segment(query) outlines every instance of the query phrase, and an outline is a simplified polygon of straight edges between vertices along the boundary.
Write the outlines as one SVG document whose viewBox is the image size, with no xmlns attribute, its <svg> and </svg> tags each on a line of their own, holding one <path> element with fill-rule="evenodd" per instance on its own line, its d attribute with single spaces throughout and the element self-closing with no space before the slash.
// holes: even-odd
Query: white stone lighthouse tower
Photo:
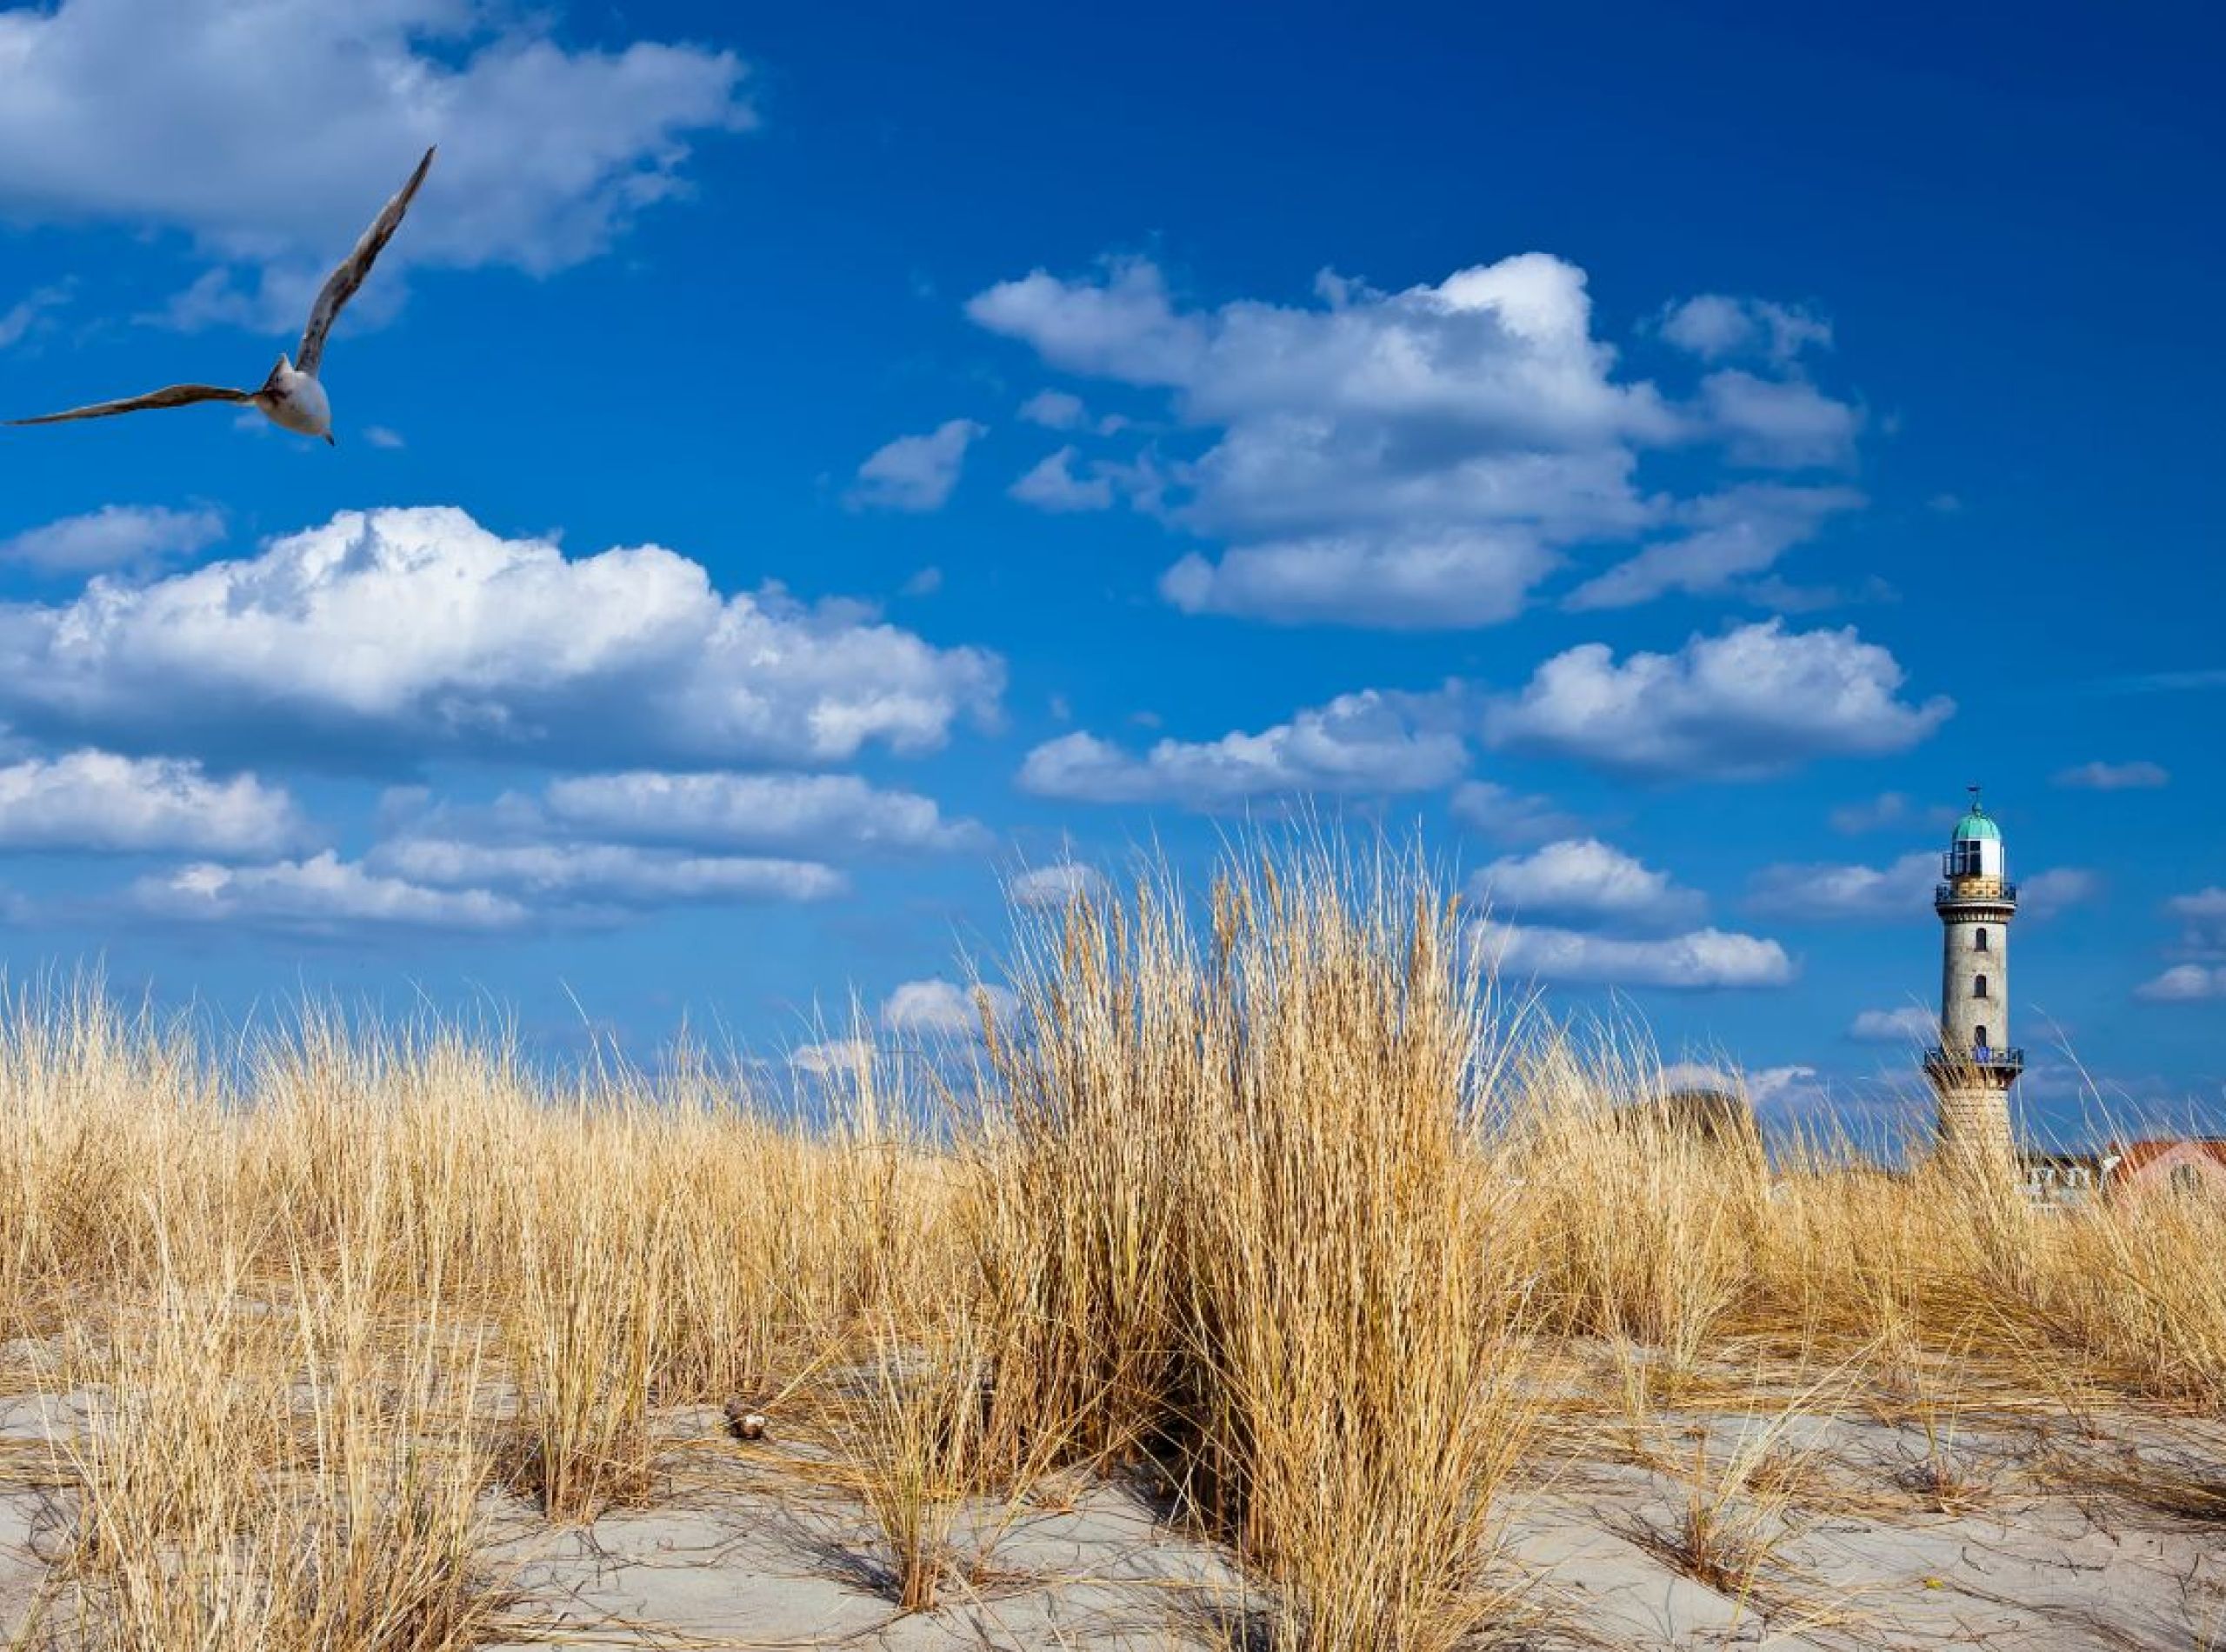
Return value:
<svg viewBox="0 0 2226 1652">
<path fill-rule="evenodd" d="M 2023 1067 L 2023 1052 L 2009 1043 L 2007 938 L 2017 906 L 2017 887 L 2009 880 L 2004 846 L 1999 829 L 1981 806 L 1974 787 L 1971 805 L 1954 829 L 1934 903 L 1943 927 L 1940 1042 L 1926 1053 L 1925 1070 L 1938 1096 L 1938 1135 L 1943 1153 L 2010 1165 L 2015 1161 L 2008 1095 Z"/>
</svg>

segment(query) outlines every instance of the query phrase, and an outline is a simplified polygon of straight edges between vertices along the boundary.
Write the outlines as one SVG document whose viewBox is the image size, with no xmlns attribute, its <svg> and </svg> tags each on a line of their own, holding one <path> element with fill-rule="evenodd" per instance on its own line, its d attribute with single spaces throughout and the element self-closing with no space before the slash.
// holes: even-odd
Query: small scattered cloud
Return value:
<svg viewBox="0 0 2226 1652">
<path fill-rule="evenodd" d="M 2074 906 L 2089 903 L 2099 894 L 2103 884 L 2098 874 L 2087 869 L 2068 867 L 2049 869 L 2017 880 L 2021 910 L 2030 916 L 2042 919 L 2051 917 Z"/>
<path fill-rule="evenodd" d="M 61 283 L 38 288 L 0 311 L 0 350 L 9 349 L 23 341 L 45 324 L 50 312 L 67 303 L 72 290 L 67 283 Z"/>
<path fill-rule="evenodd" d="M 144 570 L 185 559 L 222 540 L 227 531 L 223 512 L 210 506 L 185 509 L 112 504 L 26 530 L 0 543 L 0 564 L 16 564 L 48 576 L 77 576 L 119 570 Z"/>
<path fill-rule="evenodd" d="M 73 853 L 171 853 L 248 858 L 270 856 L 303 844 L 310 829 L 289 793 L 243 773 L 222 781 L 210 778 L 197 763 L 175 758 L 130 758 L 96 749 L 82 749 L 56 757 L 34 757 L 0 767 L 0 850 Z"/>
<path fill-rule="evenodd" d="M 2205 691 L 2226 687 L 2226 669 L 2208 668 L 2143 673 L 2090 680 L 2083 686 L 2090 693 L 2109 696 Z"/>
<path fill-rule="evenodd" d="M 1103 874 L 1094 867 L 1066 860 L 1019 872 L 1006 885 L 1009 900 L 1016 906 L 1030 909 L 1063 908 L 1077 899 L 1095 899 L 1103 895 L 1108 884 Z"/>
<path fill-rule="evenodd" d="M 1663 1063 L 1654 1076 L 1652 1089 L 1656 1095 L 1668 1095 L 1683 1091 L 1706 1091 L 1738 1096 L 1745 1094 L 1744 1075 L 1731 1067 L 1713 1062 L 1682 1060 Z"/>
<path fill-rule="evenodd" d="M 1701 401 L 1712 430 L 1724 441 L 1734 463 L 1770 469 L 1843 468 L 1851 463 L 1863 420 L 1856 407 L 1829 396 L 1803 378 L 1768 378 L 1733 368 L 1708 375 L 1701 383 Z"/>
<path fill-rule="evenodd" d="M 930 565 L 919 570 L 907 578 L 899 588 L 900 595 L 915 598 L 930 596 L 940 590 L 944 583 L 944 576 L 939 567 Z"/>
<path fill-rule="evenodd" d="M 1501 976 L 1556 982 L 1689 990 L 1783 986 L 1794 978 L 1792 962 L 1776 941 L 1710 928 L 1666 938 L 1647 939 L 1603 936 L 1583 931 L 1503 923 L 1483 919 L 1475 926 L 1473 939 Z"/>
<path fill-rule="evenodd" d="M 2226 967 L 2187 963 L 2172 966 L 2136 989 L 2136 996 L 2145 1001 L 2161 1003 L 2190 1003 L 2226 1000 Z"/>
<path fill-rule="evenodd" d="M 1830 1095 L 1817 1068 L 1803 1064 L 1785 1064 L 1749 1070 L 1744 1076 L 1747 1094 L 1758 1114 L 1783 1116 L 1796 1111 L 1808 1111 L 1829 1106 Z"/>
<path fill-rule="evenodd" d="M 372 447 L 390 450 L 403 450 L 406 444 L 403 437 L 390 428 L 381 425 L 371 425 L 364 430 L 364 438 Z"/>
<path fill-rule="evenodd" d="M 1917 811 L 1907 794 L 1896 791 L 1884 791 L 1873 798 L 1836 807 L 1829 813 L 1829 821 L 1833 829 L 1844 835 L 1854 836 L 1909 826 L 1917 818 Z"/>
<path fill-rule="evenodd" d="M 1917 1005 L 1911 1004 L 1891 1009 L 1869 1009 L 1860 1012 L 1848 1028 L 1846 1036 L 1853 1041 L 1907 1046 L 1938 1042 L 1940 1026 L 1936 1014 Z"/>
<path fill-rule="evenodd" d="M 1660 335 L 1671 344 L 1709 363 L 1747 357 L 1764 359 L 1780 366 L 1790 365 L 1809 350 L 1831 348 L 1834 333 L 1829 320 L 1804 307 L 1750 297 L 1704 294 L 1666 306 L 1656 323 Z"/>
<path fill-rule="evenodd" d="M 1477 870 L 1470 883 L 1470 898 L 1497 916 L 1573 917 L 1626 924 L 1667 927 L 1695 921 L 1705 911 L 1706 899 L 1697 891 L 1677 887 L 1668 875 L 1594 837 L 1554 842 L 1526 855 L 1505 856 Z"/>
<path fill-rule="evenodd" d="M 1305 793 L 1388 794 L 1433 789 L 1456 779 L 1468 763 L 1464 742 L 1450 725 L 1443 698 L 1370 691 L 1347 695 L 1257 733 L 1233 733 L 1207 743 L 1163 739 L 1139 756 L 1087 733 L 1076 732 L 1039 745 L 1028 754 L 1019 776 L 1023 789 L 1038 795 L 1100 803 L 1167 803 L 1203 810 L 1235 808 L 1259 799 Z"/>
<path fill-rule="evenodd" d="M 1864 496 L 1847 487 L 1798 488 L 1771 484 L 1753 484 L 1689 503 L 1677 512 L 1682 533 L 1649 546 L 1635 556 L 1575 589 L 1563 602 L 1573 611 L 1623 608 L 1645 603 L 1673 590 L 1703 596 L 1740 590 L 1744 580 L 1769 570 L 1786 550 L 1813 537 L 1829 517 L 1863 505 Z M 1783 593 L 1754 585 L 1749 594 L 1766 598 Z"/>
<path fill-rule="evenodd" d="M 1052 513 L 1071 513 L 1109 510 L 1114 503 L 1113 482 L 1103 472 L 1085 477 L 1076 475 L 1073 468 L 1078 451 L 1071 443 L 1046 456 L 1013 483 L 1008 493 L 1017 501 Z"/>
<path fill-rule="evenodd" d="M 1010 1024 L 1017 1001 L 1005 988 L 985 984 L 964 985 L 939 977 L 901 983 L 883 1003 L 880 1017 L 882 1027 L 890 1032 L 932 1038 L 977 1037 L 982 1033 L 983 1001 L 995 1024 Z"/>
<path fill-rule="evenodd" d="M 2052 783 L 2062 788 L 2109 791 L 2131 789 L 2151 789 L 2165 787 L 2169 782 L 2169 771 L 2153 762 L 2137 760 L 2116 763 L 2096 761 L 2065 769 L 2054 775 Z"/>
<path fill-rule="evenodd" d="M 1581 759 L 1620 772 L 1667 778 L 1749 779 L 1779 773 L 1814 756 L 1883 754 L 1904 749 L 1928 736 L 1953 712 L 1953 703 L 1943 695 L 1914 705 L 1897 697 L 1906 675 L 1890 653 L 1848 629 L 1793 633 L 1775 619 L 1712 636 L 1695 636 L 1676 655 L 1636 652 L 1620 664 L 1606 643 L 1581 644 L 1547 661 L 1519 695 L 1500 697 L 1486 709 L 1485 736 L 1493 745 Z"/>
<path fill-rule="evenodd" d="M 1087 409 L 1081 398 L 1065 391 L 1046 389 L 1030 397 L 1018 410 L 1018 416 L 1026 422 L 1056 430 L 1076 430 L 1087 422 Z"/>
<path fill-rule="evenodd" d="M 788 1056 L 789 1065 L 798 1073 L 823 1081 L 857 1079 L 870 1071 L 877 1053 L 870 1039 L 854 1038 L 809 1042 L 792 1048 Z"/>
<path fill-rule="evenodd" d="M 1496 783 L 1469 780 L 1456 789 L 1448 803 L 1450 814 L 1458 823 L 1492 841 L 1513 843 L 1538 842 L 1576 834 L 1583 829 L 1581 818 L 1556 808 L 1551 800 L 1541 795 L 1518 793 Z"/>
<path fill-rule="evenodd" d="M 954 417 L 927 434 L 900 436 L 875 451 L 860 467 L 847 501 L 855 508 L 883 509 L 913 513 L 930 513 L 943 507 L 957 484 L 969 446 L 986 432 L 987 427 L 971 419 Z"/>
<path fill-rule="evenodd" d="M 1747 1070 L 1714 1062 L 1689 1061 L 1665 1063 L 1656 1076 L 1656 1090 L 1664 1095 L 1684 1091 L 1716 1092 L 1745 1098 L 1759 1118 L 1776 1117 L 1782 1121 L 1796 1112 L 1813 1112 L 1830 1108 L 1834 1101 L 1817 1068 L 1804 1064 L 1785 1064 Z"/>
<path fill-rule="evenodd" d="M 2185 923 L 2183 945 L 2191 951 L 2206 954 L 2226 954 L 2226 887 L 2210 887 L 2191 893 L 2172 897 L 2165 903 L 2166 912 Z"/>
</svg>

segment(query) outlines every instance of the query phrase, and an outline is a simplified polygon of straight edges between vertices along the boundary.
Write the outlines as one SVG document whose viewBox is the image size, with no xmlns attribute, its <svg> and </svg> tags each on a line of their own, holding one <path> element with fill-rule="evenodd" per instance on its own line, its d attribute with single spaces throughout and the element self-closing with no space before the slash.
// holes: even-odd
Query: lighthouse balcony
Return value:
<svg viewBox="0 0 2226 1652">
<path fill-rule="evenodd" d="M 1958 1049 L 1935 1045 L 1923 1051 L 1923 1064 L 1929 1075 L 1951 1080 L 1959 1076 L 1982 1075 L 2005 1082 L 2015 1078 L 2024 1069 L 2025 1056 L 2023 1049 L 1982 1045 Z"/>
<path fill-rule="evenodd" d="M 1963 876 L 1936 883 L 1935 896 L 1936 908 L 1966 904 L 2016 906 L 2018 896 L 2018 887 L 2015 883 L 1998 877 Z"/>
</svg>

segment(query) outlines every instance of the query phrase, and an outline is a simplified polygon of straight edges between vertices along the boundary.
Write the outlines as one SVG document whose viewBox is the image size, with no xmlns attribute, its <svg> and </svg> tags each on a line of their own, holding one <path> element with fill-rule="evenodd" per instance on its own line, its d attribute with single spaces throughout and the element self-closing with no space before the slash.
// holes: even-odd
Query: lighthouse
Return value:
<svg viewBox="0 0 2226 1652">
<path fill-rule="evenodd" d="M 1968 811 L 1956 823 L 1933 901 L 1943 926 L 1943 977 L 1939 1042 L 1925 1053 L 1926 1074 L 1938 1098 L 1938 1137 L 1943 1154 L 1969 1162 L 1989 1162 L 2006 1169 L 2015 1162 L 2008 1094 L 2023 1069 L 2023 1051 L 2011 1045 L 2009 1017 L 2008 938 L 2017 908 L 2017 886 L 2009 879 L 2004 843 L 1998 825 L 1983 810 L 1975 786 Z"/>
</svg>

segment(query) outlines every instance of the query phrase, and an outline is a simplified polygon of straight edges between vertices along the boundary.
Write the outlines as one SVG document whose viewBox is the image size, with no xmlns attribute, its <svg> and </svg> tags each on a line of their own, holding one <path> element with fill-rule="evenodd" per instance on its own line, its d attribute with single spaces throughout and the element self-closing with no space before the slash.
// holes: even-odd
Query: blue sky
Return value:
<svg viewBox="0 0 2226 1652">
<path fill-rule="evenodd" d="M 1197 867 L 1249 813 L 1412 828 L 1490 897 L 1492 943 L 1571 1012 L 1627 1005 L 1674 1055 L 1742 1064 L 1777 1109 L 1875 1110 L 1909 1093 L 1909 1011 L 1937 992 L 1933 863 L 1966 783 L 1983 781 L 2027 890 L 2012 992 L 2035 1117 L 2073 1128 L 2088 1108 L 2071 1056 L 2121 1115 L 2226 1107 L 2226 771 L 2216 498 L 2219 120 L 2206 94 L 2218 25 L 2190 7 L 1993 20 L 1887 7 L 1849 19 L 1717 7 L 1288 8 L 1270 30 L 1236 9 L 1127 7 L 1116 21 L 1038 7 L 513 8 L 470 0 L 66 0 L 0 11 L 0 410 L 19 416 L 190 378 L 257 383 L 329 266 L 430 141 L 442 157 L 325 359 L 337 450 L 210 407 L 0 435 L 0 956 L 13 979 L 98 957 L 117 987 L 244 1018 L 306 988 L 399 1007 L 499 1003 L 557 1049 L 589 1018 L 646 1049 L 688 1018 L 777 1053 L 855 997 L 899 1042 L 950 1021 L 961 953 L 995 967 L 1010 898 L 1123 866 L 1142 844 Z"/>
</svg>

